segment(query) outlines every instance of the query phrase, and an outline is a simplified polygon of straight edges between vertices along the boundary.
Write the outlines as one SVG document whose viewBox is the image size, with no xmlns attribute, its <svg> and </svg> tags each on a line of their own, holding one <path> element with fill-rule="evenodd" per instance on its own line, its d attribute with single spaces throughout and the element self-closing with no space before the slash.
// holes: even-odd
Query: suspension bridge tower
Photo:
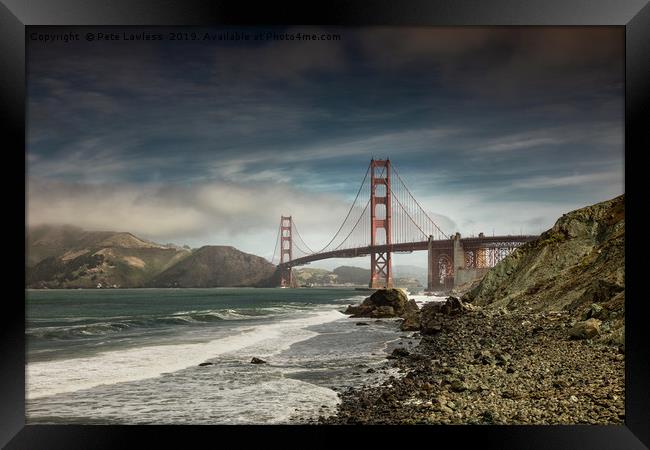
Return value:
<svg viewBox="0 0 650 450">
<path fill-rule="evenodd" d="M 281 267 L 280 278 L 280 287 L 292 287 L 292 274 L 291 267 L 284 266 L 283 263 L 291 262 L 292 256 L 292 216 L 281 216 L 280 233 L 280 263 Z"/>
<path fill-rule="evenodd" d="M 371 246 L 382 245 L 391 246 L 391 200 L 390 195 L 391 167 L 389 159 L 379 160 L 372 159 L 371 164 L 370 203 L 371 237 Z M 391 260 L 391 252 L 387 247 L 386 251 L 371 252 L 371 276 L 369 288 L 391 288 L 393 284 Z"/>
</svg>

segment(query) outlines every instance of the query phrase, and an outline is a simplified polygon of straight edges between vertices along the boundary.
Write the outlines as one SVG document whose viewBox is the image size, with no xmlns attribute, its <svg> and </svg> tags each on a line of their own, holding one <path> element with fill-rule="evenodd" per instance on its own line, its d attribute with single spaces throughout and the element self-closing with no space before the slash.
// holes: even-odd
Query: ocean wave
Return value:
<svg viewBox="0 0 650 450">
<path fill-rule="evenodd" d="M 64 322 L 64 325 L 48 326 L 30 326 L 34 322 L 29 323 L 26 333 L 29 337 L 41 339 L 72 339 L 76 338 L 109 335 L 136 328 L 152 328 L 182 325 L 202 325 L 223 321 L 238 321 L 273 317 L 304 309 L 304 306 L 297 307 L 284 305 L 260 308 L 238 309 L 196 310 L 182 311 L 156 316 L 129 316 L 108 317 L 98 322 L 88 322 L 87 318 L 67 318 L 58 322 Z"/>
<path fill-rule="evenodd" d="M 315 336 L 317 332 L 309 331 L 307 327 L 341 319 L 342 315 L 336 311 L 328 310 L 312 313 L 303 317 L 292 318 L 275 322 L 254 324 L 250 326 L 235 326 L 228 333 L 206 342 L 186 342 L 170 345 L 146 345 L 132 348 L 106 351 L 93 356 L 35 362 L 27 365 L 27 382 L 26 397 L 30 399 L 95 387 L 103 384 L 108 385 L 157 377 L 164 373 L 172 373 L 188 367 L 196 366 L 201 362 L 219 355 L 235 354 L 237 358 L 250 361 L 252 355 L 267 357 L 285 350 L 295 343 Z"/>
</svg>

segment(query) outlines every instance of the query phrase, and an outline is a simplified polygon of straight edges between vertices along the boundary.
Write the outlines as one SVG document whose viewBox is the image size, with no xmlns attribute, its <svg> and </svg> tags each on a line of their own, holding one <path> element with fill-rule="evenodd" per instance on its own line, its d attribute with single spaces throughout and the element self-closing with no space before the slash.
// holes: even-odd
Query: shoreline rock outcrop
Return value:
<svg viewBox="0 0 650 450">
<path fill-rule="evenodd" d="M 399 317 L 403 319 L 399 329 L 402 331 L 419 331 L 420 327 L 420 310 L 414 299 L 409 300 L 406 294 L 402 289 L 391 288 L 389 289 L 380 289 L 374 292 L 371 296 L 366 298 L 360 305 L 349 305 L 343 314 L 350 314 L 352 318 L 360 318 L 362 317 L 380 319 L 378 318 L 390 318 Z"/>
<path fill-rule="evenodd" d="M 451 317 L 459 315 L 470 309 L 459 298 L 451 296 L 444 303 L 438 302 L 433 302 L 425 304 L 421 310 L 420 319 L 420 324 L 419 329 L 422 335 L 430 335 L 438 333 L 442 331 L 445 325 L 446 317 Z"/>
<path fill-rule="evenodd" d="M 420 331 L 420 323 L 421 311 L 414 299 L 411 299 L 407 302 L 403 316 L 402 314 L 403 320 L 400 326 L 401 331 Z"/>
<path fill-rule="evenodd" d="M 621 424 L 625 422 L 625 351 L 624 334 L 625 270 L 625 242 L 624 195 L 614 199 L 567 213 L 537 239 L 520 247 L 489 271 L 479 284 L 460 298 L 450 297 L 443 303 L 427 303 L 420 311 L 420 343 L 414 348 L 394 350 L 384 368 L 378 366 L 377 371 L 398 371 L 402 376 L 392 376 L 380 385 L 349 389 L 343 393 L 336 415 L 318 419 L 321 424 Z"/>
<path fill-rule="evenodd" d="M 462 297 L 462 301 L 477 305 L 503 308 L 510 311 L 518 310 L 539 311 L 566 311 L 578 320 L 597 319 L 603 321 L 598 333 L 591 331 L 592 337 L 623 346 L 625 285 L 625 199 L 623 194 L 613 199 L 570 212 L 560 217 L 552 228 L 541 234 L 539 238 L 522 245 L 488 272 L 477 286 Z"/>
<path fill-rule="evenodd" d="M 380 289 L 374 292 L 371 296 L 366 298 L 360 305 L 349 305 L 343 314 L 351 314 L 352 318 L 366 317 L 375 318 L 384 318 L 402 316 L 410 307 L 408 298 L 406 294 L 402 289 L 391 288 L 389 289 Z"/>
</svg>

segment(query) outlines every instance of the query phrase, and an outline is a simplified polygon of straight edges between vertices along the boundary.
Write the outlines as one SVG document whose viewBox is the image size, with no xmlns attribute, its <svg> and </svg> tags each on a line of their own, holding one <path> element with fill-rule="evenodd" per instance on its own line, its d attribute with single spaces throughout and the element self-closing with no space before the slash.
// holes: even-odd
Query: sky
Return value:
<svg viewBox="0 0 650 450">
<path fill-rule="evenodd" d="M 537 234 L 551 227 L 561 214 L 624 194 L 624 30 L 620 27 L 500 27 L 484 28 L 386 27 L 344 28 L 303 27 L 297 28 L 112 28 L 36 29 L 42 36 L 79 33 L 80 41 L 28 40 L 27 181 L 27 224 L 73 224 L 89 230 L 128 231 L 146 239 L 189 246 L 228 245 L 271 259 L 281 215 L 291 215 L 311 248 L 320 248 L 329 241 L 347 213 L 371 158 L 389 157 L 416 198 L 447 234 Z M 369 267 L 368 258 L 317 262 L 312 267 L 332 268 L 342 264 Z M 264 37 L 245 41 L 202 39 L 228 31 Z M 419 253 L 394 256 L 394 263 L 426 266 L 426 256 Z M 131 33 L 162 34 L 162 40 L 135 41 L 123 39 Z M 120 40 L 85 40 L 88 32 L 116 33 Z M 303 32 L 336 39 L 310 40 L 282 39 Z M 169 40 L 171 33 L 195 33 L 196 40 Z"/>
</svg>

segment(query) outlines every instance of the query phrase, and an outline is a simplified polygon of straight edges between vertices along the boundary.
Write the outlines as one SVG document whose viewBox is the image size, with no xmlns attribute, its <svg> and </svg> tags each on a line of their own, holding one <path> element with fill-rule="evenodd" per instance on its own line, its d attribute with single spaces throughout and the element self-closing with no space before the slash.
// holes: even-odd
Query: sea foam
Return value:
<svg viewBox="0 0 650 450">
<path fill-rule="evenodd" d="M 307 330 L 307 327 L 344 318 L 345 316 L 339 311 L 329 309 L 297 318 L 292 318 L 269 324 L 253 326 L 243 326 L 232 329 L 229 335 L 206 342 L 164 345 L 153 345 L 121 350 L 110 351 L 88 357 L 30 363 L 26 367 L 26 398 L 31 399 L 92 388 L 98 386 L 151 378 L 199 364 L 207 359 L 232 352 L 239 352 L 247 357 L 253 354 L 260 357 L 266 357 L 289 348 L 293 343 L 308 339 L 318 333 Z"/>
</svg>

